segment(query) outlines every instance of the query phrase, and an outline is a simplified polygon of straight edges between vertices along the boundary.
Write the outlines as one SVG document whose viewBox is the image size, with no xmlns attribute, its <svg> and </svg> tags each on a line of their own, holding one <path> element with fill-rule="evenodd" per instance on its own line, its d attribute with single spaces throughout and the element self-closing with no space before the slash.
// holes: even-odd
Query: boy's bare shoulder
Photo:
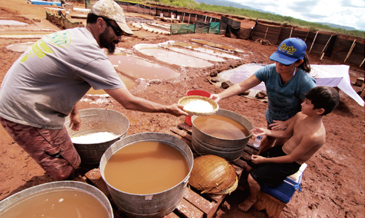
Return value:
<svg viewBox="0 0 365 218">
<path fill-rule="evenodd" d="M 325 143 L 326 133 L 325 127 L 324 126 L 322 122 L 322 125 L 317 129 L 313 129 L 313 131 L 308 133 L 306 137 L 311 141 L 314 145 L 321 146 Z"/>
<path fill-rule="evenodd" d="M 305 123 L 305 119 L 307 116 L 308 115 L 301 113 L 303 112 L 298 112 L 296 115 L 296 124 L 298 127 L 298 129 L 296 129 L 300 131 L 301 138 L 302 137 L 308 142 L 310 142 L 317 145 L 321 145 L 324 144 L 326 135 L 326 131 L 322 121 L 320 124 L 321 125 L 312 125 L 310 124 L 312 128 L 306 128 L 304 129 L 302 128 L 304 123 Z"/>
</svg>

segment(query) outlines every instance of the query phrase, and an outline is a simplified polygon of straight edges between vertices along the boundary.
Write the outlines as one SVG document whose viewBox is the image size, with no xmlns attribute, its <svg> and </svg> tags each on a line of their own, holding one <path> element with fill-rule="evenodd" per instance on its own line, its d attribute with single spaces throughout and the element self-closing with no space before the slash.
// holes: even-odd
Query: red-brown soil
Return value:
<svg viewBox="0 0 365 218">
<path fill-rule="evenodd" d="M 308 166 L 304 173 L 301 192 L 296 192 L 279 217 L 364 217 L 364 146 L 364 109 L 340 90 L 341 103 L 333 112 L 323 118 L 327 131 L 327 139 L 325 145 L 307 162 Z M 131 37 L 126 37 L 118 46 L 123 48 L 130 49 L 137 43 L 155 43 L 164 42 L 168 40 L 187 41 L 191 39 L 204 39 L 232 46 L 253 53 L 238 61 L 229 60 L 225 63 L 206 69 L 175 68 L 182 74 L 179 78 L 173 81 L 149 84 L 144 87 L 130 90 L 133 94 L 162 104 L 170 104 L 175 103 L 184 96 L 187 90 L 200 89 L 213 93 L 218 93 L 224 90 L 209 83 L 210 75 L 212 71 L 227 69 L 241 64 L 253 62 L 267 64 L 271 63 L 269 57 L 275 50 L 277 46 L 262 45 L 254 41 L 228 38 L 222 35 L 202 34 L 172 35 L 174 36 L 159 35 L 140 30 Z M 53 181 L 7 134 L 1 126 L 0 131 L 0 200 L 26 188 L 43 183 Z M 170 129 L 183 122 L 185 117 L 175 117 L 171 115 L 130 111 L 125 109 L 112 99 L 95 104 L 88 102 L 82 102 L 81 108 L 107 108 L 119 111 L 126 115 L 130 120 L 131 125 L 127 135 L 144 132 L 162 132 L 171 134 Z M 0 34 L 23 31 L 33 31 L 41 29 L 59 30 L 56 26 L 46 21 L 44 7 L 27 4 L 25 0 L 0 0 L 0 7 L 1 19 L 16 20 L 30 23 L 29 27 L 22 27 L 0 26 Z M 250 99 L 243 96 L 235 96 L 218 102 L 220 107 L 240 114 L 246 117 L 256 126 L 266 127 L 266 122 L 264 115 L 267 104 L 255 99 Z M 266 217 L 265 212 L 257 212 L 252 209 L 245 214 L 237 210 L 237 204 L 244 200 L 245 194 L 238 190 L 231 194 L 218 212 L 216 217 Z M 6 46 L 11 44 L 37 40 L 11 39 L 0 39 L 0 82 L 13 63 L 22 53 L 7 51 Z M 357 78 L 364 76 L 364 71 L 355 66 L 350 66 L 350 73 L 351 82 L 355 82 Z M 324 58 L 321 62 L 318 57 L 310 54 L 311 64 L 345 64 Z M 128 17 L 141 15 L 125 13 Z M 41 19 L 41 22 L 35 22 L 33 18 Z M 353 86 L 355 90 L 359 91 L 361 87 Z M 154 17 L 143 15 L 152 19 Z"/>
</svg>

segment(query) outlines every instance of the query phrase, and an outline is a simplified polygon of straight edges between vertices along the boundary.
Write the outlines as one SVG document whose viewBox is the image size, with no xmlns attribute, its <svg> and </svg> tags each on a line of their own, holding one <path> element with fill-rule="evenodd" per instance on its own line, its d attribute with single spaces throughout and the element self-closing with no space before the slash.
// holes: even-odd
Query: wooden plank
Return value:
<svg viewBox="0 0 365 218">
<path fill-rule="evenodd" d="M 221 204 L 226 196 L 226 194 L 207 194 L 207 198 L 208 198 L 214 201 L 218 204 Z"/>
<path fill-rule="evenodd" d="M 260 190 L 258 197 L 258 201 L 254 204 L 254 208 L 258 211 L 264 210 L 265 209 L 267 214 L 269 218 L 278 218 L 283 209 L 286 205 L 285 203 L 268 194 L 261 191 Z"/>
<path fill-rule="evenodd" d="M 249 146 L 245 146 L 244 151 L 248 153 L 249 154 L 258 154 L 259 151 L 258 150 L 254 148 Z"/>
<path fill-rule="evenodd" d="M 103 179 L 102 178 L 99 169 L 92 169 L 85 174 L 86 178 L 90 180 L 92 184 L 96 186 L 99 190 L 100 189 L 110 200 L 111 196 L 107 188 L 107 186 Z"/>
<path fill-rule="evenodd" d="M 171 213 L 163 217 L 166 218 L 179 218 L 179 216 L 172 212 Z"/>
<path fill-rule="evenodd" d="M 186 200 L 184 199 L 182 199 L 182 200 L 173 212 L 177 214 L 181 216 L 179 217 L 188 218 L 203 218 L 204 214 L 204 213 Z"/>
<path fill-rule="evenodd" d="M 249 161 L 251 159 L 251 155 L 253 154 L 250 154 L 244 151 L 241 156 L 242 159 L 246 161 Z"/>
<path fill-rule="evenodd" d="M 244 166 L 246 162 L 247 161 L 245 161 L 241 159 L 236 159 L 238 160 L 233 161 L 233 165 L 234 163 L 235 165 L 240 167 L 243 168 L 244 168 Z"/>
<path fill-rule="evenodd" d="M 216 202 L 211 202 L 207 200 L 200 195 L 189 188 L 185 189 L 184 198 L 185 199 L 196 207 L 198 208 L 206 214 L 210 214 L 217 204 Z M 214 212 L 215 214 L 215 211 Z"/>
<path fill-rule="evenodd" d="M 233 164 L 231 165 L 235 168 L 237 176 L 238 176 L 238 180 L 242 174 L 243 170 L 243 168 L 235 165 Z"/>
<path fill-rule="evenodd" d="M 190 134 L 192 134 L 192 127 L 188 125 L 185 123 L 180 123 L 179 125 L 178 123 L 178 128 L 186 131 Z"/>
<path fill-rule="evenodd" d="M 190 141 L 192 140 L 192 136 L 185 131 L 177 128 L 178 127 L 173 127 L 169 130 L 172 132 L 178 135 L 179 135 L 184 138 Z"/>
</svg>

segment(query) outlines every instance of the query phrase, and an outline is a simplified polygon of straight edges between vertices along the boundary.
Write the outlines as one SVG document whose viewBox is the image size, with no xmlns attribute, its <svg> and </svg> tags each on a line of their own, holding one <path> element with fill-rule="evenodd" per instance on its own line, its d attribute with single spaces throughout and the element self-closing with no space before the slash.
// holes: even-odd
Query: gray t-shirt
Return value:
<svg viewBox="0 0 365 218">
<path fill-rule="evenodd" d="M 35 127 L 49 129 L 61 129 L 64 124 L 66 116 L 71 112 L 73 107 L 84 95 L 92 86 L 95 90 L 102 89 L 113 89 L 120 88 L 125 86 L 117 74 L 115 70 L 102 49 L 101 49 L 92 35 L 86 28 L 74 28 L 53 33 L 45 36 L 34 44 L 25 53 L 24 52 L 8 71 L 1 85 L 0 92 L 0 116 L 14 122 Z"/>
</svg>

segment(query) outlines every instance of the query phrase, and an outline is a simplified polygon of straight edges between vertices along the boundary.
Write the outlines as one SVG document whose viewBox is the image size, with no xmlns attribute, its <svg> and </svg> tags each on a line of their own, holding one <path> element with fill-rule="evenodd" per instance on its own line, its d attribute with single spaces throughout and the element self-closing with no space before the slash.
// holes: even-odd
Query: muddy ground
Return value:
<svg viewBox="0 0 365 218">
<path fill-rule="evenodd" d="M 364 217 L 364 148 L 364 108 L 360 106 L 352 99 L 340 90 L 341 102 L 334 112 L 324 117 L 324 121 L 327 131 L 327 139 L 325 145 L 307 162 L 308 166 L 304 173 L 301 192 L 296 192 L 279 217 Z M 168 40 L 187 41 L 191 39 L 203 39 L 232 46 L 250 52 L 249 55 L 237 54 L 242 60 L 228 60 L 224 63 L 216 64 L 212 67 L 203 69 L 181 68 L 177 66 L 169 66 L 180 72 L 180 76 L 176 79 L 169 81 L 149 83 L 130 90 L 135 95 L 163 104 L 169 104 L 176 103 L 188 90 L 195 89 L 205 90 L 211 93 L 220 93 L 222 88 L 209 83 L 211 72 L 224 70 L 241 64 L 254 62 L 265 64 L 270 64 L 269 56 L 277 47 L 273 45 L 263 45 L 255 41 L 228 38 L 222 35 L 200 34 L 175 35 L 171 36 L 154 34 L 143 30 L 136 30 L 134 36 L 125 38 L 117 46 L 131 50 L 135 44 L 142 43 L 155 43 L 164 42 Z M 26 188 L 53 180 L 13 141 L 1 126 L 0 131 L 0 200 Z M 175 117 L 170 115 L 145 113 L 126 110 L 112 99 L 91 97 L 93 101 L 83 101 L 80 108 L 107 108 L 120 111 L 129 118 L 131 125 L 127 135 L 144 132 L 161 132 L 171 134 L 170 129 L 185 121 L 183 117 Z M 12 34 L 21 32 L 56 31 L 58 27 L 48 22 L 45 18 L 44 7 L 27 4 L 25 0 L 0 0 L 0 19 L 7 20 L 15 20 L 30 23 L 27 27 L 0 26 L 0 34 Z M 220 107 L 246 116 L 256 126 L 266 127 L 266 122 L 264 115 L 267 104 L 261 101 L 240 96 L 235 96 L 218 102 Z M 244 200 L 246 194 L 238 190 L 229 196 L 218 212 L 216 217 L 266 217 L 265 212 L 257 212 L 252 209 L 245 214 L 237 210 L 237 204 Z M 0 38 L 0 82 L 8 70 L 21 53 L 7 50 L 6 46 L 11 44 L 31 41 L 35 43 L 36 39 L 6 39 Z M 321 61 L 317 55 L 309 54 L 312 64 L 334 65 L 343 63 L 325 58 Z M 364 71 L 355 66 L 350 66 L 350 72 L 351 82 L 355 82 L 357 78 L 364 76 Z M 128 17 L 141 15 L 125 13 Z M 361 87 L 353 86 L 355 90 L 359 91 Z M 246 26 L 255 25 L 247 22 Z M 137 54 L 136 50 L 131 52 Z"/>
</svg>

